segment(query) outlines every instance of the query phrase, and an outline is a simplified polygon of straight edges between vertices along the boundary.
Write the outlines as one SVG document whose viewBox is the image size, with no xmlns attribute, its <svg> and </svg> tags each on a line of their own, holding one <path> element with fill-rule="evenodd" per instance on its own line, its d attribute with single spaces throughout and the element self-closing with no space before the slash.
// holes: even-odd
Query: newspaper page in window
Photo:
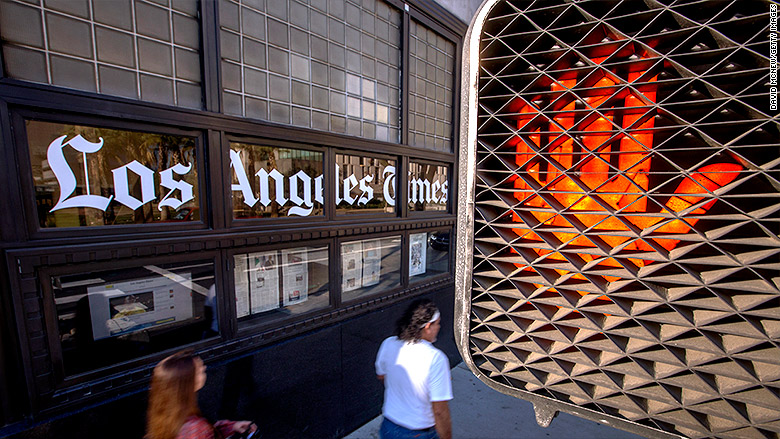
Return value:
<svg viewBox="0 0 780 439">
<path fill-rule="evenodd" d="M 409 277 L 426 273 L 426 258 L 427 254 L 426 250 L 426 239 L 427 233 L 410 234 L 409 273 Z"/>
<path fill-rule="evenodd" d="M 234 273 L 235 285 L 236 313 L 238 319 L 249 315 L 249 298 L 250 290 L 248 274 L 248 259 L 247 255 L 237 255 L 234 258 L 235 264 Z"/>
<path fill-rule="evenodd" d="M 359 240 L 355 242 L 346 243 L 342 243 L 342 291 L 350 291 L 358 289 L 362 287 L 362 244 Z"/>
<path fill-rule="evenodd" d="M 248 255 L 250 270 L 249 274 L 250 288 L 251 293 L 250 297 L 251 309 L 252 314 L 260 313 L 278 308 L 280 306 L 279 293 L 278 255 L 276 251 L 271 252 L 266 252 L 252 253 Z"/>
<path fill-rule="evenodd" d="M 362 286 L 364 287 L 378 284 L 380 279 L 381 265 L 381 239 L 372 239 L 370 240 L 364 240 L 362 243 L 363 266 L 362 267 Z"/>
<path fill-rule="evenodd" d="M 291 249 L 289 250 L 282 250 L 282 260 L 283 290 L 284 295 L 283 302 L 284 306 L 292 305 L 306 301 L 308 297 L 308 270 L 307 249 Z"/>
</svg>

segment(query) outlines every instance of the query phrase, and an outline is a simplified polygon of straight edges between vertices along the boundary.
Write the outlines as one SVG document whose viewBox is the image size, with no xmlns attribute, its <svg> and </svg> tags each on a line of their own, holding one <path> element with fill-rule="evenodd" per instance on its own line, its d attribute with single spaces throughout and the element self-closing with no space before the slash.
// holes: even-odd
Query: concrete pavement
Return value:
<svg viewBox="0 0 780 439">
<path fill-rule="evenodd" d="M 450 407 L 453 424 L 453 438 L 458 439 L 595 439 L 643 439 L 640 436 L 560 412 L 548 428 L 539 427 L 536 422 L 533 407 L 530 402 L 514 398 L 491 389 L 474 376 L 464 363 L 459 363 L 452 371 L 454 400 L 450 402 Z M 344 438 L 347 439 L 378 439 L 378 431 L 382 418 L 379 416 Z"/>
</svg>

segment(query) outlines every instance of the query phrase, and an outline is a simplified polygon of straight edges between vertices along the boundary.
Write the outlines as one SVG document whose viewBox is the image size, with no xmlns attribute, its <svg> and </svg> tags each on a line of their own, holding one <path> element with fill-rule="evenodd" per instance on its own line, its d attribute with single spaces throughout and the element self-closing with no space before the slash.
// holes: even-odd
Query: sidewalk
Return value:
<svg viewBox="0 0 780 439">
<path fill-rule="evenodd" d="M 532 403 L 505 395 L 490 388 L 474 376 L 464 363 L 460 363 L 452 371 L 454 400 L 449 403 L 453 422 L 453 438 L 458 439 L 553 439 L 561 438 L 570 439 L 643 439 L 640 436 L 560 412 L 548 428 L 539 427 L 536 423 Z M 378 430 L 382 419 L 380 415 L 344 439 L 378 439 Z"/>
</svg>

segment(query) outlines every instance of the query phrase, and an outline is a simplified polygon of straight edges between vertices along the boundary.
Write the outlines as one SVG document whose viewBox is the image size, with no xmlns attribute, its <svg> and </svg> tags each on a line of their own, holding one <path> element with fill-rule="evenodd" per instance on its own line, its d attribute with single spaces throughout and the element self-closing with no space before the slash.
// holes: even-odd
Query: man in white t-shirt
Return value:
<svg viewBox="0 0 780 439">
<path fill-rule="evenodd" d="M 375 365 L 378 378 L 384 382 L 385 388 L 383 411 L 384 418 L 380 431 L 380 439 L 452 439 L 452 430 L 448 401 L 453 399 L 449 362 L 445 354 L 433 345 L 441 327 L 441 315 L 431 300 L 418 300 L 412 304 L 398 323 L 398 335 L 385 339 L 378 352 Z"/>
</svg>

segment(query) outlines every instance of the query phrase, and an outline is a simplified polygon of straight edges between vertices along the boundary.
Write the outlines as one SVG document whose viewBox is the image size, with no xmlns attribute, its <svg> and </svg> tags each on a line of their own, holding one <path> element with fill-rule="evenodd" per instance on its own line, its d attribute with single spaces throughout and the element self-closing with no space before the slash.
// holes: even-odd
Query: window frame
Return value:
<svg viewBox="0 0 780 439">
<path fill-rule="evenodd" d="M 454 280 L 454 272 L 453 274 L 455 256 L 454 247 L 454 227 L 444 227 L 409 230 L 407 233 L 406 251 L 409 252 L 410 240 L 410 235 L 420 233 L 426 233 L 426 245 L 428 240 L 428 234 L 436 232 L 450 232 L 450 238 L 447 261 L 448 264 L 446 272 L 421 277 L 415 276 L 409 276 L 407 271 L 408 286 L 411 287 L 421 285 L 432 282 L 448 279 Z M 406 256 L 406 265 L 408 266 L 409 255 Z"/>
<path fill-rule="evenodd" d="M 223 184 L 226 191 L 223 195 L 225 199 L 225 220 L 227 229 L 254 228 L 260 226 L 270 226 L 283 224 L 312 223 L 320 224 L 328 221 L 328 207 L 327 194 L 329 189 L 328 184 L 328 164 L 329 155 L 327 147 L 301 142 L 272 139 L 236 134 L 225 134 L 223 143 L 228 157 L 223 156 Z M 231 166 L 229 154 L 231 149 L 230 143 L 245 143 L 260 146 L 317 152 L 322 154 L 323 162 L 323 195 L 322 214 L 303 217 L 292 216 L 261 218 L 235 218 L 232 200 L 233 196 L 232 183 L 233 172 Z"/>
<path fill-rule="evenodd" d="M 408 272 L 407 264 L 403 261 L 409 258 L 404 255 L 404 250 L 406 246 L 407 237 L 405 233 L 398 231 L 388 231 L 386 232 L 369 235 L 354 235 L 337 241 L 336 247 L 337 259 L 337 278 L 333 280 L 337 285 L 339 297 L 339 305 L 347 307 L 355 305 L 362 302 L 367 302 L 385 296 L 391 296 L 406 289 L 406 280 L 409 277 L 404 273 Z M 398 286 L 377 293 L 366 295 L 362 295 L 354 299 L 344 300 L 342 288 L 343 276 L 343 259 L 341 249 L 342 244 L 370 239 L 376 239 L 393 237 L 398 235 L 401 241 L 399 251 L 402 260 L 398 271 L 399 277 Z"/>
<path fill-rule="evenodd" d="M 367 219 L 381 219 L 400 218 L 403 216 L 401 206 L 398 201 L 401 196 L 400 187 L 398 176 L 402 169 L 403 156 L 386 153 L 365 153 L 353 150 L 330 148 L 330 152 L 332 156 L 330 176 L 325 177 L 331 182 L 332 210 L 332 217 L 328 217 L 329 222 L 356 222 L 350 220 L 353 218 L 360 220 Z M 338 213 L 338 206 L 335 202 L 335 191 L 337 186 L 335 171 L 335 166 L 338 164 L 336 160 L 336 155 L 352 156 L 362 158 L 371 158 L 375 159 L 393 161 L 396 169 L 394 190 L 395 200 L 395 205 L 393 206 L 393 212 L 369 213 L 360 213 L 362 212 L 341 214 Z"/>
<path fill-rule="evenodd" d="M 411 156 L 408 159 L 408 169 L 411 168 L 412 163 L 426 165 L 445 167 L 448 186 L 447 203 L 445 209 L 440 211 L 418 211 L 409 209 L 409 195 L 408 191 L 409 183 L 409 171 L 405 173 L 406 178 L 405 182 L 407 191 L 406 196 L 407 199 L 405 205 L 409 217 L 434 217 L 444 215 L 453 215 L 453 195 L 457 196 L 457 192 L 452 190 L 453 186 L 454 172 L 454 165 L 450 163 L 437 161 L 430 159 Z"/>
<path fill-rule="evenodd" d="M 226 260 L 227 274 L 225 278 L 226 284 L 225 293 L 226 297 L 224 301 L 232 305 L 228 307 L 230 314 L 225 316 L 235 323 L 235 337 L 240 337 L 260 332 L 277 327 L 284 327 L 315 316 L 328 313 L 338 309 L 336 297 L 337 293 L 333 286 L 333 239 L 315 239 L 311 240 L 287 242 L 285 243 L 260 245 L 231 249 L 226 251 Z M 235 266 L 234 257 L 238 255 L 260 252 L 266 252 L 307 247 L 324 247 L 329 257 L 328 270 L 328 306 L 316 309 L 291 317 L 270 320 L 263 318 L 262 314 L 245 316 L 241 322 L 237 317 L 235 303 L 236 299 Z"/>
<path fill-rule="evenodd" d="M 206 137 L 203 130 L 185 129 L 177 127 L 140 122 L 81 115 L 76 113 L 56 113 L 45 111 L 37 111 L 25 108 L 13 108 L 11 112 L 11 122 L 15 132 L 16 157 L 19 164 L 22 200 L 26 214 L 26 226 L 31 239 L 42 239 L 118 235 L 132 235 L 168 231 L 191 231 L 209 228 L 212 214 L 209 201 L 211 189 L 206 174 L 209 165 L 205 147 Z M 26 127 L 26 121 L 37 121 L 67 125 L 80 125 L 126 131 L 160 134 L 169 134 L 192 137 L 195 142 L 196 168 L 198 175 L 198 190 L 196 196 L 198 207 L 200 211 L 200 220 L 186 223 L 160 223 L 139 224 L 44 228 L 39 225 L 37 211 L 29 143 Z"/>
<path fill-rule="evenodd" d="M 58 384 L 57 388 L 74 386 L 96 378 L 119 373 L 123 370 L 148 364 L 152 360 L 158 360 L 176 351 L 190 347 L 197 349 L 220 343 L 224 337 L 223 322 L 220 318 L 219 334 L 196 342 L 180 345 L 167 349 L 90 370 L 69 375 L 65 374 L 64 361 L 59 336 L 58 317 L 52 283 L 52 279 L 57 276 L 71 275 L 95 271 L 119 270 L 139 267 L 145 264 L 205 261 L 209 260 L 213 263 L 215 284 L 219 286 L 221 265 L 218 251 L 211 250 L 200 253 L 189 253 L 154 257 L 132 258 L 100 262 L 91 262 L 62 266 L 43 266 L 36 269 L 41 291 L 44 311 L 42 319 L 48 340 L 50 360 L 53 366 L 52 372 Z M 221 298 L 218 288 L 216 298 L 218 315 L 224 314 L 226 298 Z"/>
</svg>

